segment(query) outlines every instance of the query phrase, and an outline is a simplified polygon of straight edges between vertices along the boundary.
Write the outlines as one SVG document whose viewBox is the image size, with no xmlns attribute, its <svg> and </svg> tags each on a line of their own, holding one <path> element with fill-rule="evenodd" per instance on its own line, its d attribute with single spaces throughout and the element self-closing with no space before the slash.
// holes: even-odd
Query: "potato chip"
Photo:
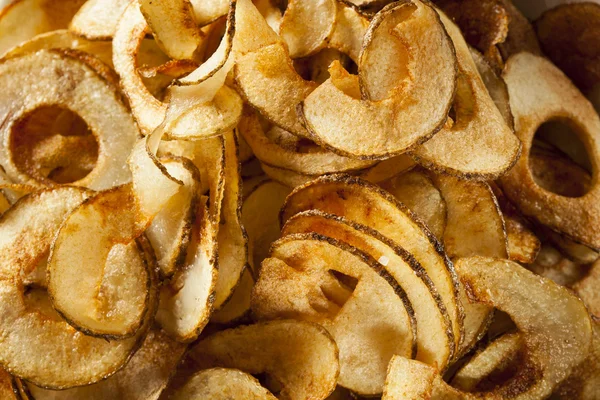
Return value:
<svg viewBox="0 0 600 400">
<path fill-rule="evenodd" d="M 418 148 L 412 153 L 416 161 L 431 169 L 469 179 L 488 180 L 502 175 L 512 167 L 520 156 L 521 144 L 508 125 L 492 99 L 481 78 L 468 46 L 457 28 L 443 13 L 439 15 L 454 44 L 458 62 L 458 73 L 455 99 L 453 104 L 454 114 L 452 125 L 445 127 L 431 139 Z"/>
<path fill-rule="evenodd" d="M 282 236 L 295 233 L 308 233 L 313 232 L 337 239 L 365 252 L 385 266 L 387 271 L 396 279 L 406 293 L 414 309 L 417 328 L 417 352 L 416 359 L 443 369 L 453 355 L 455 345 L 449 317 L 443 302 L 431 280 L 424 269 L 410 254 L 390 240 L 371 228 L 334 215 L 314 210 L 300 213 L 288 220 L 282 230 Z"/>
<path fill-rule="evenodd" d="M 508 86 L 517 129 L 516 133 L 523 144 L 523 155 L 516 165 L 505 177 L 501 178 L 502 187 L 506 195 L 519 209 L 523 214 L 550 228 L 594 249 L 600 246 L 595 234 L 600 225 L 594 222 L 600 215 L 596 208 L 597 185 L 593 185 L 584 196 L 573 198 L 567 198 L 547 190 L 537 184 L 529 167 L 530 151 L 537 128 L 546 121 L 558 119 L 576 127 L 576 133 L 585 144 L 594 164 L 598 153 L 597 132 L 600 132 L 600 120 L 591 105 L 558 69 L 545 59 L 525 53 L 520 53 L 509 60 L 503 74 Z M 534 70 L 538 78 L 534 80 L 529 79 Z"/>
<path fill-rule="evenodd" d="M 382 392 L 387 364 L 394 354 L 402 354 L 407 357 L 413 357 L 416 351 L 416 329 L 414 312 L 404 291 L 381 263 L 365 253 L 341 241 L 314 233 L 287 235 L 273 244 L 270 257 L 262 263 L 261 273 L 254 290 L 252 300 L 252 312 L 258 319 L 294 318 L 316 322 L 324 326 L 332 335 L 340 350 L 340 369 L 339 384 L 355 392 L 365 395 L 374 395 Z"/>
<path fill-rule="evenodd" d="M 49 105 L 54 105 L 71 110 L 78 115 L 89 127 L 98 146 L 98 158 L 93 169 L 81 179 L 72 184 L 98 190 L 114 187 L 129 181 L 132 177 L 125 163 L 139 132 L 114 86 L 100 76 L 87 64 L 67 53 L 53 50 L 45 50 L 7 60 L 0 64 L 0 79 L 4 79 L 5 100 L 0 106 L 21 110 L 17 113 L 12 112 L 8 123 L 3 124 L 1 134 L 8 146 L 3 146 L 0 152 L 0 160 L 9 178 L 15 182 L 36 185 L 44 185 L 50 183 L 33 170 L 26 170 L 27 161 L 20 162 L 12 153 L 19 146 L 30 146 L 31 137 L 21 130 L 29 115 L 39 109 Z M 42 84 L 44 88 L 32 95 L 31 89 Z M 15 74 L 24 76 L 17 85 L 14 79 Z M 115 118 L 107 119 L 105 115 L 113 115 Z M 94 96 L 89 95 L 93 90 Z"/>
<path fill-rule="evenodd" d="M 382 10 L 371 22 L 365 37 L 358 65 L 359 69 L 358 81 L 336 62 L 330 68 L 330 78 L 306 97 L 299 107 L 299 112 L 310 133 L 310 138 L 319 144 L 341 155 L 362 159 L 383 159 L 406 152 L 409 148 L 423 142 L 435 134 L 445 123 L 455 89 L 456 77 L 456 61 L 451 42 L 436 13 L 428 4 L 416 0 L 395 3 Z M 399 64 L 386 62 L 392 58 L 404 61 Z M 359 84 L 362 97 L 355 97 Z M 432 76 L 427 72 L 435 69 L 437 73 Z M 414 43 L 410 48 L 405 47 L 406 42 Z M 353 91 L 345 90 L 341 86 L 349 86 Z M 412 102 L 402 101 L 409 96 Z M 369 140 L 364 140 L 366 132 Z"/>
<path fill-rule="evenodd" d="M 177 386 L 177 382 L 185 381 L 189 373 L 214 367 L 235 368 L 250 374 L 266 374 L 277 386 L 278 398 L 291 400 L 308 398 L 325 399 L 334 389 L 339 370 L 337 346 L 331 336 L 321 327 L 313 323 L 289 320 L 280 320 L 239 327 L 219 332 L 207 337 L 193 346 L 175 378 L 173 386 Z M 289 352 L 288 348 L 293 348 L 295 352 Z"/>
</svg>

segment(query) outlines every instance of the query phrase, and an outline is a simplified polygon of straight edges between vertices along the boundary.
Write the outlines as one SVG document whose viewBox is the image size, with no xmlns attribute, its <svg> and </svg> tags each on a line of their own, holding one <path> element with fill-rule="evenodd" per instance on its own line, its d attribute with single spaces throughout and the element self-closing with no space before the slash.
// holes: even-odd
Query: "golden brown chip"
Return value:
<svg viewBox="0 0 600 400">
<path fill-rule="evenodd" d="M 596 261 L 582 278 L 572 285 L 573 289 L 582 300 L 583 300 L 591 314 L 597 317 L 600 316 L 600 293 L 598 290 L 600 283 L 600 261 Z"/>
<path fill-rule="evenodd" d="M 334 389 L 339 371 L 337 346 L 330 334 L 320 326 L 312 323 L 290 320 L 278 320 L 235 328 L 216 333 L 202 340 L 192 347 L 185 361 L 179 369 L 171 386 L 171 391 L 184 383 L 191 373 L 215 367 L 234 368 L 250 374 L 266 374 L 267 386 L 282 399 L 292 400 L 311 399 L 325 399 Z"/>
<path fill-rule="evenodd" d="M 390 240 L 371 228 L 322 211 L 312 210 L 299 213 L 286 222 L 282 230 L 282 236 L 294 233 L 308 233 L 313 232 L 340 240 L 365 252 L 385 266 L 387 271 L 398 281 L 410 300 L 415 313 L 417 328 L 417 350 L 416 359 L 443 369 L 453 355 L 455 345 L 449 317 L 442 300 L 428 274 L 418 262 L 403 249 Z"/>
<path fill-rule="evenodd" d="M 42 174 L 43 170 L 34 169 L 31 160 L 22 158 L 33 154 L 26 152 L 24 148 L 33 149 L 41 164 L 53 167 L 66 165 L 61 154 L 67 152 L 77 165 L 87 170 L 89 163 L 94 166 L 71 184 L 98 190 L 106 189 L 128 182 L 132 178 L 125 162 L 137 138 L 138 131 L 116 87 L 97 73 L 94 67 L 74 54 L 56 50 L 42 50 L 37 52 L 6 60 L 0 66 L 0 78 L 5 95 L 0 103 L 0 108 L 20 111 L 7 113 L 11 117 L 2 125 L 1 134 L 6 145 L 0 149 L 0 161 L 8 177 L 15 182 L 36 185 L 53 184 Z M 61 133 L 60 127 L 53 133 L 51 121 L 60 124 L 59 118 L 63 115 L 69 116 L 74 113 L 78 115 L 74 128 Z M 72 154 L 77 152 L 81 148 L 80 163 Z M 94 160 L 94 145 L 97 146 L 97 160 Z M 47 130 L 36 127 L 35 123 L 41 123 Z M 81 136 L 78 132 L 87 132 L 93 135 Z M 50 119 L 45 121 L 36 119 L 43 116 Z"/>
<path fill-rule="evenodd" d="M 452 123 L 447 125 L 431 139 L 416 149 L 412 154 L 418 162 L 430 169 L 468 179 L 487 180 L 503 175 L 514 165 L 520 155 L 521 144 L 495 104 L 479 75 L 478 70 L 470 51 L 459 30 L 442 12 L 440 17 L 454 44 L 458 62 L 457 92 L 454 99 Z"/>
<path fill-rule="evenodd" d="M 592 163 L 596 163 L 600 155 L 599 145 L 600 119 L 591 105 L 560 70 L 545 59 L 528 53 L 519 53 L 509 60 L 503 75 L 509 89 L 511 106 L 515 116 L 516 133 L 523 144 L 523 154 L 515 166 L 501 181 L 504 193 L 524 215 L 550 228 L 594 249 L 600 248 L 600 211 L 597 206 L 600 186 L 594 182 L 587 193 L 580 197 L 565 197 L 549 191 L 537 184 L 530 168 L 530 154 L 537 129 L 545 122 L 557 120 L 573 127 L 574 131 L 573 135 L 577 135 L 585 145 Z"/>
<path fill-rule="evenodd" d="M 535 27 L 539 41 L 544 52 L 582 91 L 587 92 L 600 82 L 600 45 L 597 39 L 600 34 L 600 5 L 592 2 L 587 2 L 578 4 L 564 4 L 546 11 L 539 18 L 535 23 Z"/>
<path fill-rule="evenodd" d="M 387 382 L 386 399 L 420 399 L 428 393 L 435 398 L 505 398 L 538 399 L 545 398 L 588 357 L 592 342 L 592 323 L 582 302 L 566 289 L 540 277 L 509 261 L 476 257 L 460 260 L 457 264 L 457 269 L 464 284 L 469 287 L 470 295 L 473 300 L 490 304 L 509 314 L 521 332 L 525 353 L 518 367 L 518 372 L 505 382 L 482 393 L 471 394 L 460 391 L 446 384 L 434 369 L 417 361 L 396 357 L 391 364 Z"/>
</svg>

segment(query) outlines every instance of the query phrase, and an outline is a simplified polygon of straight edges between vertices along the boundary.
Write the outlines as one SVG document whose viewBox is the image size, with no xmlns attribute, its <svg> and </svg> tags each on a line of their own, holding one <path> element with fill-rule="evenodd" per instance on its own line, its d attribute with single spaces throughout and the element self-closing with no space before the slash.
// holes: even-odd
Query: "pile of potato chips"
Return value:
<svg viewBox="0 0 600 400">
<path fill-rule="evenodd" d="M 600 119 L 591 101 L 600 100 L 600 4 L 582 3 L 553 7 L 532 23 L 508 0 L 15 0 L 0 10 L 0 398 L 5 399 L 332 399 L 598 399 L 600 393 Z"/>
</svg>

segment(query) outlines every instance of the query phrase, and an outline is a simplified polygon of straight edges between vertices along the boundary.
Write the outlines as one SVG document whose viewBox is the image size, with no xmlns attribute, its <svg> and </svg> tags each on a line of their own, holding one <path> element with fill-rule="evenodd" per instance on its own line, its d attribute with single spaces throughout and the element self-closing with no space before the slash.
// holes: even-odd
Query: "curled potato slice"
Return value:
<svg viewBox="0 0 600 400">
<path fill-rule="evenodd" d="M 148 265 L 137 245 L 128 235 L 133 231 L 134 222 L 130 210 L 134 207 L 130 184 L 101 193 L 86 201 L 65 219 L 53 244 L 47 267 L 48 279 L 48 290 L 55 308 L 73 327 L 87 334 L 119 339 L 134 336 L 147 318 L 146 314 L 155 310 L 153 302 L 156 297 L 156 284 L 154 277 L 153 265 Z"/>
<path fill-rule="evenodd" d="M 29 137 L 19 133 L 20 124 L 33 112 L 49 105 L 61 107 L 72 111 L 81 117 L 89 127 L 98 146 L 98 158 L 92 170 L 83 178 L 73 182 L 74 185 L 88 187 L 96 190 L 107 189 L 127 182 L 132 178 L 125 162 L 135 142 L 138 132 L 134 122 L 115 87 L 95 71 L 93 67 L 71 53 L 61 52 L 57 50 L 44 50 L 7 60 L 0 64 L 0 79 L 5 95 L 0 103 L 1 108 L 20 111 L 7 114 L 11 116 L 2 127 L 0 134 L 3 145 L 0 149 L 0 163 L 4 168 L 8 177 L 15 182 L 36 185 L 48 184 L 47 180 L 39 176 L 37 171 L 24 170 L 17 164 L 14 152 L 17 145 L 29 146 L 28 140 L 33 140 Z M 33 96 L 31 91 L 43 84 L 43 90 L 38 90 Z M 69 137 L 58 135 L 58 139 Z"/>
<path fill-rule="evenodd" d="M 179 169 L 180 173 L 176 174 L 184 179 L 184 183 L 152 220 L 150 225 L 145 232 L 155 252 L 162 277 L 172 276 L 185 260 L 198 197 L 200 177 L 194 166 L 187 159 L 181 158 L 162 159 L 163 164 L 172 175 L 174 170 Z"/>
<path fill-rule="evenodd" d="M 319 325 L 307 322 L 288 320 L 278 320 L 240 327 L 219 332 L 205 338 L 192 347 L 186 359 L 176 375 L 172 385 L 175 390 L 180 382 L 184 382 L 191 372 L 217 367 L 238 369 L 250 374 L 265 374 L 278 384 L 278 398 L 293 400 L 308 399 L 325 399 L 334 390 L 339 371 L 337 345 L 329 333 Z M 295 351 L 289 352 L 290 347 Z"/>
<path fill-rule="evenodd" d="M 375 164 L 371 161 L 356 160 L 336 155 L 313 144 L 303 145 L 302 139 L 296 138 L 289 133 L 276 126 L 264 129 L 257 115 L 247 110 L 238 127 L 238 131 L 252 149 L 257 158 L 263 163 L 281 169 L 288 169 L 306 175 L 315 175 L 334 172 L 340 172 L 365 168 Z"/>
<path fill-rule="evenodd" d="M 480 386 L 484 383 L 489 375 L 513 361 L 521 349 L 523 342 L 521 333 L 508 333 L 496 339 L 486 347 L 474 355 L 465 365 L 460 368 L 454 376 L 451 381 L 452 386 L 465 391 L 479 391 Z"/>
<path fill-rule="evenodd" d="M 435 398 L 467 399 L 484 398 L 544 399 L 588 356 L 592 338 L 592 325 L 584 304 L 566 289 L 531 273 L 515 263 L 505 260 L 474 257 L 460 260 L 456 265 L 462 279 L 474 301 L 487 303 L 509 314 L 522 334 L 524 358 L 519 365 L 519 372 L 502 384 L 487 392 L 472 394 L 459 391 L 447 385 L 434 369 L 421 363 L 399 357 L 393 360 L 390 369 L 386 399 L 416 399 L 428 392 Z M 410 391 L 410 397 L 402 394 L 406 391 Z"/>
<path fill-rule="evenodd" d="M 454 44 L 458 65 L 457 91 L 453 106 L 455 113 L 451 126 L 446 126 L 431 139 L 415 150 L 412 154 L 418 162 L 429 168 L 461 177 L 482 180 L 490 180 L 504 174 L 516 163 L 521 151 L 521 145 L 492 99 L 481 78 L 468 46 L 456 25 L 441 12 L 440 17 Z"/>
<path fill-rule="evenodd" d="M 286 43 L 288 48 L 290 57 L 294 58 L 305 57 L 323 48 L 335 29 L 337 4 L 335 0 L 318 1 L 308 0 L 293 0 L 288 2 L 287 6 L 279 27 L 279 34 Z"/>
<path fill-rule="evenodd" d="M 451 41 L 433 8 L 426 2 L 406 0 L 391 4 L 378 13 L 371 22 L 364 39 L 363 47 L 358 64 L 361 96 L 357 96 L 356 76 L 351 76 L 337 63 L 330 67 L 330 78 L 308 95 L 298 108 L 300 114 L 310 133 L 310 137 L 319 144 L 341 155 L 364 159 L 381 159 L 402 153 L 433 136 L 445 123 L 455 90 L 456 80 L 456 59 Z M 391 58 L 403 61 L 398 63 L 385 62 Z M 409 49 L 402 43 L 412 43 Z"/>
<path fill-rule="evenodd" d="M 273 244 L 269 258 L 263 261 L 260 276 L 255 286 L 252 301 L 252 312 L 261 319 L 287 318 L 292 317 L 316 322 L 324 326 L 331 334 L 340 348 L 340 369 L 339 384 L 361 394 L 374 395 L 382 392 L 387 363 L 393 354 L 402 354 L 407 357 L 413 357 L 416 352 L 416 326 L 414 312 L 406 294 L 386 268 L 369 255 L 341 241 L 314 233 L 287 235 Z"/>
<path fill-rule="evenodd" d="M 0 273 L 1 321 L 0 330 L 4 339 L 0 342 L 0 363 L 14 375 L 42 387 L 61 389 L 94 383 L 114 373 L 123 366 L 142 341 L 153 312 L 148 312 L 146 321 L 135 337 L 118 341 L 110 341 L 81 334 L 57 316 L 53 317 L 43 310 L 28 307 L 20 277 L 21 271 L 34 269 L 37 262 L 47 254 L 54 236 L 49 232 L 56 232 L 65 217 L 87 197 L 89 193 L 71 186 L 34 193 L 22 199 L 8 212 L 3 215 L 1 227 L 3 240 L 1 254 L 3 259 Z"/>
<path fill-rule="evenodd" d="M 419 218 L 391 195 L 378 187 L 360 179 L 345 175 L 330 175 L 321 177 L 295 189 L 286 200 L 280 215 L 282 225 L 290 218 L 299 212 L 314 209 L 337 215 L 373 228 L 409 252 L 423 267 L 433 282 L 445 305 L 451 321 L 456 345 L 460 342 L 462 335 L 462 308 L 458 300 L 458 280 L 452 264 L 443 251 L 443 247 Z"/>
<path fill-rule="evenodd" d="M 221 209 L 220 225 L 217 239 L 219 248 L 219 272 L 215 290 L 214 309 L 218 310 L 229 300 L 240 280 L 248 260 L 248 238 L 245 230 L 241 223 L 242 192 L 242 182 L 240 174 L 240 165 L 238 157 L 238 143 L 234 132 L 229 132 L 224 135 L 225 147 L 225 166 L 224 174 L 225 186 L 223 194 L 223 203 Z"/>
<path fill-rule="evenodd" d="M 192 376 L 185 385 L 172 395 L 172 400 L 223 400 L 235 398 L 253 400 L 275 400 L 276 398 L 253 377 L 251 375 L 235 369 L 217 368 L 211 368 L 197 373 Z"/>
<path fill-rule="evenodd" d="M 505 195 L 513 202 L 524 215 L 549 228 L 593 249 L 600 250 L 600 212 L 597 199 L 600 195 L 600 185 L 594 180 L 588 192 L 579 197 L 565 197 L 547 190 L 536 183 L 530 166 L 531 152 L 535 133 L 543 123 L 553 120 L 563 121 L 573 127 L 575 132 L 584 144 L 592 164 L 592 168 L 595 175 L 599 162 L 600 119 L 592 106 L 561 71 L 544 58 L 526 53 L 519 53 L 509 59 L 503 76 L 509 88 L 511 106 L 515 117 L 516 134 L 523 143 L 523 155 L 514 167 L 501 181 Z M 529 79 L 534 72 L 537 79 Z"/>
<path fill-rule="evenodd" d="M 454 339 L 449 317 L 442 300 L 437 292 L 433 283 L 421 265 L 409 254 L 390 240 L 371 228 L 339 217 L 316 210 L 301 212 L 288 220 L 282 230 L 282 236 L 295 233 L 307 233 L 314 232 L 340 240 L 365 252 L 385 266 L 390 275 L 395 278 L 406 293 L 414 310 L 417 329 L 417 350 L 416 359 L 443 369 L 453 355 L 454 347 Z"/>
<path fill-rule="evenodd" d="M 140 10 L 144 16 L 158 44 L 165 52 L 170 57 L 174 59 L 194 59 L 196 52 L 202 50 L 200 47 L 203 41 L 204 35 L 194 20 L 193 15 L 192 5 L 189 0 L 165 0 L 159 1 L 143 0 L 139 0 Z"/>
</svg>

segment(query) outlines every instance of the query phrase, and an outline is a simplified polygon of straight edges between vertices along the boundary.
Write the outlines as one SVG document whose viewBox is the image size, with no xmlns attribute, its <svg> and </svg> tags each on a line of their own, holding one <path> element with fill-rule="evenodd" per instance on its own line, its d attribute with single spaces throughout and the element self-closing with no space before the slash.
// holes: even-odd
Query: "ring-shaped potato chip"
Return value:
<svg viewBox="0 0 600 400">
<path fill-rule="evenodd" d="M 500 180 L 505 194 L 525 216 L 529 217 L 541 224 L 595 250 L 600 249 L 600 182 L 596 179 L 600 161 L 600 119 L 592 106 L 560 70 L 544 58 L 527 53 L 520 53 L 510 58 L 503 75 L 509 89 L 511 106 L 515 117 L 516 134 L 523 143 L 523 154 L 513 169 Z M 549 191 L 537 184 L 530 168 L 530 153 L 536 132 L 541 125 L 550 120 L 559 120 L 569 124 L 585 146 L 592 164 L 593 175 L 591 188 L 581 197 L 565 197 Z M 530 79 L 534 73 L 537 79 Z"/>
<path fill-rule="evenodd" d="M 132 177 L 125 163 L 138 135 L 138 130 L 126 107 L 123 103 L 117 88 L 97 74 L 93 68 L 73 55 L 57 50 L 42 50 L 35 53 L 25 55 L 7 60 L 0 64 L 0 81 L 5 94 L 0 105 L 5 111 L 0 111 L 9 117 L 2 126 L 0 132 L 2 143 L 0 147 L 0 163 L 4 168 L 8 177 L 15 182 L 37 185 L 45 185 L 49 182 L 41 182 L 32 176 L 33 172 L 21 171 L 15 162 L 15 156 L 12 152 L 16 135 L 15 126 L 21 119 L 37 109 L 46 106 L 59 106 L 72 111 L 80 116 L 90 128 L 98 144 L 98 159 L 95 166 L 88 175 L 72 184 L 98 190 L 107 189 L 128 182 Z M 31 91 L 40 85 L 44 86 L 33 95 Z"/>
</svg>

